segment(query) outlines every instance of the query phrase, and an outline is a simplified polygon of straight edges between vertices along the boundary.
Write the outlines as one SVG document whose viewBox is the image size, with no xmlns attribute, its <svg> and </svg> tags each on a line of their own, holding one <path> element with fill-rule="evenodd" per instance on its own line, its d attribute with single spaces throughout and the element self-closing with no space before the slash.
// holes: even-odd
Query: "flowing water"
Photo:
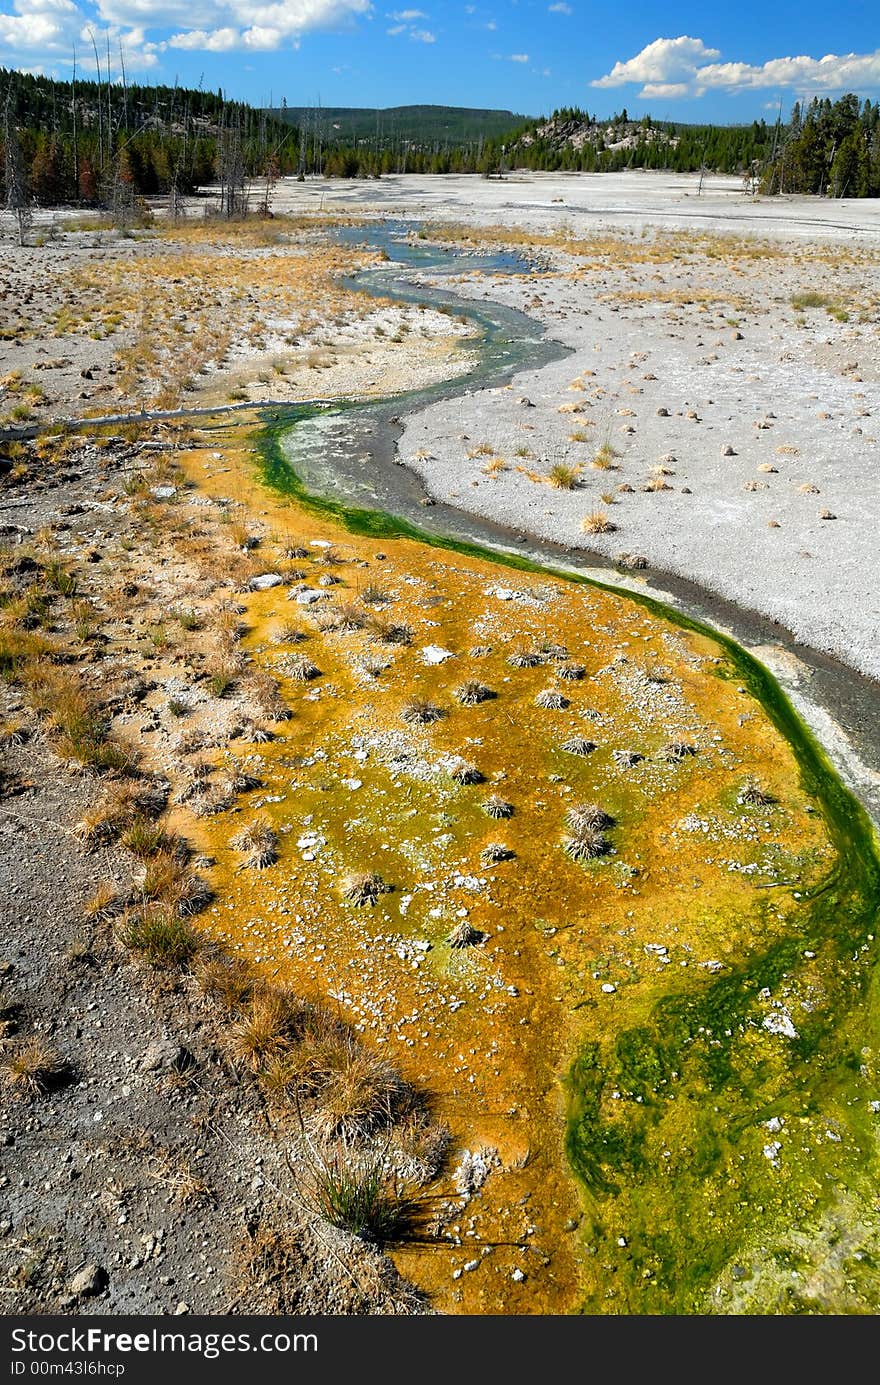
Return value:
<svg viewBox="0 0 880 1385">
<path fill-rule="evenodd" d="M 349 244 L 361 244 L 387 257 L 387 265 L 358 274 L 351 285 L 374 295 L 408 303 L 422 303 L 467 319 L 478 332 L 478 364 L 466 374 L 396 398 L 319 409 L 297 407 L 272 412 L 277 423 L 285 422 L 284 452 L 306 491 L 318 497 L 392 514 L 430 533 L 522 555 L 537 563 L 571 570 L 638 591 L 646 591 L 692 617 L 729 635 L 766 662 L 818 737 L 840 773 L 880 825 L 880 686 L 832 659 L 797 643 L 778 623 L 757 613 L 746 611 L 684 579 L 654 570 L 635 580 L 599 554 L 554 545 L 439 502 L 428 507 L 422 480 L 398 461 L 397 450 L 402 412 L 412 413 L 429 403 L 507 384 L 520 369 L 534 369 L 570 354 L 567 347 L 546 337 L 542 325 L 525 314 L 489 300 L 476 304 L 448 289 L 407 282 L 413 274 L 449 277 L 478 270 L 488 275 L 531 273 L 529 260 L 514 253 L 477 254 L 443 248 L 420 239 L 414 224 L 387 221 L 342 229 L 338 235 Z"/>
</svg>

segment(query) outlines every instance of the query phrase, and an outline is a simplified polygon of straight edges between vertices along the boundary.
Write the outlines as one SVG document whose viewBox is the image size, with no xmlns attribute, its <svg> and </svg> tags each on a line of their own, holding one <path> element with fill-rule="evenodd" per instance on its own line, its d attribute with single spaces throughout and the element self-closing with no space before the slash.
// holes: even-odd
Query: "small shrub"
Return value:
<svg viewBox="0 0 880 1385">
<path fill-rule="evenodd" d="M 538 693 L 535 699 L 535 705 L 543 709 L 552 710 L 564 710 L 568 708 L 570 704 L 569 699 L 556 689 L 545 689 Z"/>
<path fill-rule="evenodd" d="M 415 1209 L 413 1200 L 399 1180 L 387 1173 L 384 1159 L 378 1155 L 355 1156 L 342 1148 L 329 1155 L 314 1156 L 310 1173 L 301 1182 L 300 1189 L 307 1203 L 334 1225 L 370 1242 L 381 1245 L 403 1240 L 412 1227 Z"/>
<path fill-rule="evenodd" d="M 413 725 L 426 725 L 436 722 L 445 716 L 444 709 L 428 700 L 412 696 L 404 705 L 400 714 L 402 719 L 407 723 Z"/>
<path fill-rule="evenodd" d="M 562 743 L 561 748 L 566 753 L 582 757 L 590 754 L 597 748 L 596 743 L 582 737 L 573 737 Z"/>
<path fill-rule="evenodd" d="M 547 477 L 548 482 L 553 488 L 570 490 L 575 488 L 577 483 L 580 469 L 576 466 L 572 467 L 562 463 L 556 463 L 551 468 Z"/>
<path fill-rule="evenodd" d="M 341 894 L 344 902 L 354 907 L 375 906 L 381 894 L 389 891 L 391 887 L 385 883 L 381 876 L 374 872 L 354 872 L 344 877 L 341 888 Z"/>
<path fill-rule="evenodd" d="M 772 793 L 762 787 L 754 777 L 749 776 L 740 791 L 737 800 L 742 804 L 758 806 L 767 806 L 775 804 L 777 800 Z"/>
<path fill-rule="evenodd" d="M 566 854 L 574 861 L 581 862 L 596 859 L 607 853 L 610 845 L 600 827 L 593 825 L 586 825 L 564 836 L 562 840 L 562 847 Z"/>
<path fill-rule="evenodd" d="M 475 764 L 457 756 L 450 765 L 449 773 L 452 780 L 457 784 L 463 786 L 473 785 L 483 782 L 484 776 Z"/>
<path fill-rule="evenodd" d="M 479 944 L 484 936 L 466 919 L 462 919 L 449 934 L 447 940 L 451 948 L 458 950 L 462 948 Z"/>
<path fill-rule="evenodd" d="M 514 811 L 513 806 L 508 801 L 497 795 L 492 795 L 483 802 L 483 811 L 491 818 L 496 819 L 506 819 L 511 817 Z"/>
<path fill-rule="evenodd" d="M 571 830 L 576 833 L 580 832 L 587 828 L 596 828 L 602 831 L 613 825 L 614 819 L 604 810 L 594 803 L 582 802 L 571 806 L 566 812 L 566 821 Z"/>
<path fill-rule="evenodd" d="M 476 680 L 468 680 L 455 689 L 454 696 L 463 705 L 472 706 L 495 698 L 496 694 L 493 690 Z"/>
<path fill-rule="evenodd" d="M 261 870 L 273 864 L 278 858 L 278 838 L 267 817 L 261 817 L 254 820 L 245 828 L 232 838 L 230 845 L 245 855 L 245 866 Z"/>
<path fill-rule="evenodd" d="M 617 526 L 610 518 L 605 510 L 596 510 L 585 516 L 581 523 L 581 531 L 588 534 L 603 534 L 616 532 Z"/>
<path fill-rule="evenodd" d="M 148 907 L 128 917 L 119 932 L 119 938 L 125 947 L 138 954 L 152 966 L 162 969 L 175 969 L 185 967 L 196 955 L 200 946 L 198 937 L 191 925 L 172 908 L 164 905 Z"/>
<path fill-rule="evenodd" d="M 22 1095 L 37 1095 L 44 1094 L 60 1083 L 69 1072 L 67 1066 L 43 1039 L 35 1037 L 19 1042 L 4 1054 L 2 1074 L 5 1084 Z"/>
<path fill-rule="evenodd" d="M 490 843 L 481 850 L 480 857 L 481 865 L 488 866 L 515 859 L 516 853 L 503 843 Z"/>
<path fill-rule="evenodd" d="M 320 677 L 320 670 L 306 655 L 292 655 L 284 660 L 283 669 L 286 674 L 296 682 L 308 682 Z"/>
</svg>

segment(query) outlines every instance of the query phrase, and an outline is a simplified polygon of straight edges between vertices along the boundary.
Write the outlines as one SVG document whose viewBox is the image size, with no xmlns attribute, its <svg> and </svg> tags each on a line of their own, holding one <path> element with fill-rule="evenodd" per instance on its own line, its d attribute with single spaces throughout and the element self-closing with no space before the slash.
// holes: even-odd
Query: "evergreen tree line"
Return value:
<svg viewBox="0 0 880 1385">
<path fill-rule="evenodd" d="M 796 102 L 787 126 L 775 130 L 774 146 L 764 174 L 764 187 L 771 192 L 815 193 L 841 197 L 880 197 L 880 104 L 848 94 L 836 101 L 816 98 L 804 109 Z"/>
<path fill-rule="evenodd" d="M 220 180 L 222 205 L 229 216 L 243 210 L 246 180 L 266 180 L 266 200 L 273 179 L 285 175 L 367 178 L 393 173 L 479 173 L 489 177 L 513 169 L 602 172 L 638 169 L 740 173 L 759 179 L 765 192 L 800 192 L 852 197 L 880 196 L 880 105 L 848 95 L 835 102 L 816 98 L 804 109 L 796 103 L 788 124 L 757 122 L 742 126 L 691 125 L 630 119 L 625 110 L 605 122 L 573 107 L 499 137 L 460 142 L 376 137 L 341 143 L 316 110 L 292 126 L 276 114 L 225 99 L 224 93 L 93 79 L 64 82 L 0 68 L 0 188 L 6 205 L 102 204 L 117 209 L 144 195 L 168 194 L 173 198 Z"/>
</svg>

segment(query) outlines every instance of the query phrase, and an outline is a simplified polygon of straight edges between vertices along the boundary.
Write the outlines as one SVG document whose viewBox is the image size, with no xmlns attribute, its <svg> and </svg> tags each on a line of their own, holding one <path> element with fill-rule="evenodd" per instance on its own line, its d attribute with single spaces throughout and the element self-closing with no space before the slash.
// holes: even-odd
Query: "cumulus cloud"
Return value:
<svg viewBox="0 0 880 1385">
<path fill-rule="evenodd" d="M 0 0 L 0 24 L 0 46 L 5 64 L 23 64 L 33 57 L 70 63 L 74 48 L 90 47 L 92 31 L 102 51 L 108 35 L 114 53 L 122 43 L 127 67 L 151 67 L 164 47 L 212 52 L 265 51 L 297 47 L 302 35 L 312 30 L 338 27 L 372 11 L 372 0 L 262 0 L 191 0 L 68 0 L 10 0 Z M 421 10 L 406 10 L 400 16 L 425 18 Z"/>
<path fill-rule="evenodd" d="M 524 53 L 509 54 L 509 61 L 516 63 L 525 64 L 529 62 L 529 55 Z"/>
<path fill-rule="evenodd" d="M 817 59 L 805 55 L 773 58 L 759 65 L 732 61 L 719 62 L 721 51 L 707 47 L 700 38 L 680 36 L 676 38 L 658 38 L 629 60 L 616 62 L 609 73 L 591 82 L 592 87 L 610 88 L 631 84 L 640 84 L 639 97 L 646 99 L 678 99 L 703 95 L 708 90 L 737 91 L 788 88 L 805 94 L 850 90 L 858 92 L 880 88 L 880 49 L 868 54 L 826 55 Z"/>
<path fill-rule="evenodd" d="M 568 16 L 574 13 L 573 7 L 564 2 L 564 0 L 560 0 L 560 2 L 548 5 L 548 13 L 560 14 Z"/>
<path fill-rule="evenodd" d="M 645 47 L 634 57 L 624 62 L 616 62 L 610 73 L 592 82 L 593 87 L 608 88 L 633 83 L 663 83 L 694 75 L 701 62 L 719 58 L 721 54 L 719 50 L 706 47 L 700 39 L 687 36 L 680 36 L 673 39 L 659 38 Z"/>
</svg>

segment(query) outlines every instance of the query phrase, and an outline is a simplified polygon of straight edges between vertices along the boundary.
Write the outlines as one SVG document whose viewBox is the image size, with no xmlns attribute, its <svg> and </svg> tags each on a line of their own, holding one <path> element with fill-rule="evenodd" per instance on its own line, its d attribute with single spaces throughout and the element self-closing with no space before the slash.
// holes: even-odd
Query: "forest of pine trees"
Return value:
<svg viewBox="0 0 880 1385">
<path fill-rule="evenodd" d="M 318 109 L 291 125 L 279 114 L 225 99 L 223 93 L 106 80 L 97 52 L 94 79 L 59 82 L 50 78 L 0 69 L 0 191 L 7 207 L 65 204 L 108 207 L 119 214 L 145 195 L 166 194 L 173 199 L 208 183 L 221 183 L 221 208 L 230 216 L 244 210 L 247 179 L 269 187 L 277 176 L 320 174 L 330 178 L 379 177 L 388 173 L 480 173 L 488 177 L 518 167 L 536 170 L 603 172 L 634 168 L 741 173 L 760 179 L 762 190 L 849 197 L 880 196 L 880 106 L 848 94 L 837 101 L 816 98 L 804 110 L 796 103 L 788 124 L 757 122 L 743 126 L 690 125 L 630 119 L 625 111 L 603 122 L 573 107 L 515 130 L 508 137 L 443 143 L 427 132 L 425 140 L 373 137 L 341 144 Z"/>
<path fill-rule="evenodd" d="M 835 197 L 880 197 L 880 103 L 861 102 L 850 93 L 833 103 L 828 99 L 815 99 L 804 109 L 796 102 L 788 125 L 777 132 L 778 137 L 764 176 L 764 189 L 774 192 L 826 194 Z"/>
</svg>

